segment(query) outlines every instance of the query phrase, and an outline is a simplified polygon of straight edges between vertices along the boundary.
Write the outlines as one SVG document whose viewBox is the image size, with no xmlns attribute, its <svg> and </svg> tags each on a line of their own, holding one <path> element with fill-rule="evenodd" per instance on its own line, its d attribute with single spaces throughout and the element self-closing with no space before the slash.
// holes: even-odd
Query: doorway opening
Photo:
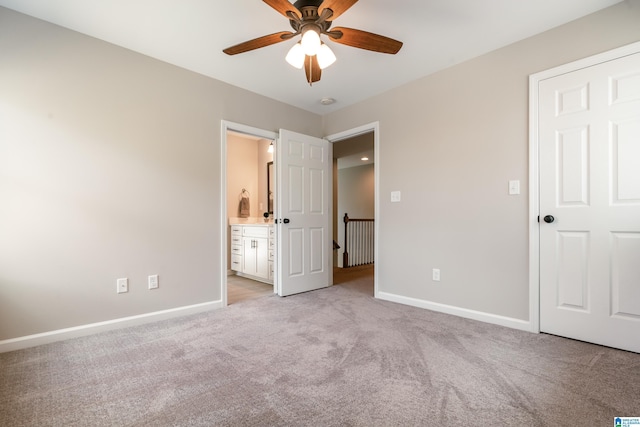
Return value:
<svg viewBox="0 0 640 427">
<path fill-rule="evenodd" d="M 344 283 L 356 284 L 358 290 L 374 296 L 377 294 L 375 263 L 377 259 L 377 231 L 376 214 L 378 210 L 378 182 L 377 147 L 378 143 L 377 122 L 327 138 L 333 143 L 333 237 L 334 241 L 333 266 L 333 285 Z"/>
<path fill-rule="evenodd" d="M 242 125 L 223 122 L 221 139 L 223 162 L 222 180 L 223 200 L 222 219 L 223 263 L 221 285 L 223 305 L 233 304 L 245 300 L 274 293 L 274 274 L 275 268 L 272 255 L 275 251 L 275 243 L 273 231 L 273 201 L 275 194 L 269 186 L 274 186 L 273 177 L 269 173 L 273 168 L 276 134 Z"/>
</svg>

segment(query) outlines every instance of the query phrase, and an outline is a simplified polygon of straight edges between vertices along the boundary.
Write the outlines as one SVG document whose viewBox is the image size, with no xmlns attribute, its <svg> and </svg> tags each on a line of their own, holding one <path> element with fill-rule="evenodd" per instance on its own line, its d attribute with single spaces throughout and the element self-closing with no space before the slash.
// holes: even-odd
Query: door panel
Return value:
<svg viewBox="0 0 640 427">
<path fill-rule="evenodd" d="M 287 231 L 288 239 L 289 260 L 288 277 L 300 276 L 304 274 L 304 264 L 303 260 L 304 248 L 304 229 L 297 227 L 288 227 Z"/>
<path fill-rule="evenodd" d="M 280 254 L 277 258 L 279 264 L 278 289 L 281 296 L 327 287 L 330 281 L 329 262 L 330 255 L 328 242 L 331 234 L 329 206 L 331 155 L 331 148 L 328 141 L 284 130 L 280 130 L 280 142 L 277 145 L 279 155 L 277 165 L 278 175 L 288 179 L 279 179 L 278 218 L 279 248 Z M 289 222 L 284 222 L 285 217 Z"/>
<path fill-rule="evenodd" d="M 640 134 L 640 117 L 636 117 L 632 119 L 611 123 L 613 160 L 612 164 L 613 190 L 614 204 L 640 204 L 640 165 L 636 162 L 640 155 L 640 144 L 636 136 Z"/>
<path fill-rule="evenodd" d="M 558 291 L 557 302 L 558 307 L 576 310 L 589 311 L 588 297 L 589 293 L 588 268 L 589 240 L 589 232 L 559 232 L 557 236 L 559 240 L 557 243 L 558 247 L 559 260 L 557 286 Z"/>
<path fill-rule="evenodd" d="M 539 83 L 540 187 L 540 323 L 541 331 L 633 351 L 640 352 L 640 229 L 640 53 L 543 80 Z M 543 220 L 548 215 L 555 217 L 551 223 Z"/>
<path fill-rule="evenodd" d="M 588 129 L 584 127 L 570 129 L 558 131 L 557 137 L 558 163 L 559 168 L 558 172 L 559 184 L 559 200 L 558 204 L 561 206 L 588 206 L 589 202 L 589 150 Z"/>
<path fill-rule="evenodd" d="M 613 316 L 640 320 L 640 263 L 638 257 L 640 253 L 640 232 L 635 233 L 612 233 L 613 240 L 612 263 L 612 274 L 613 290 L 612 294 L 613 304 L 613 308 L 612 312 Z"/>
</svg>

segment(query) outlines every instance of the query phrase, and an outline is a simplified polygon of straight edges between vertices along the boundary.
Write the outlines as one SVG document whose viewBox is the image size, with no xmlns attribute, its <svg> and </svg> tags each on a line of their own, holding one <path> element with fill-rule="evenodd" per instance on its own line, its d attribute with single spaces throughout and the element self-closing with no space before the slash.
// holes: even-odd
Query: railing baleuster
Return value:
<svg viewBox="0 0 640 427">
<path fill-rule="evenodd" d="M 346 212 L 344 217 L 345 229 L 345 237 L 343 259 L 343 267 L 349 267 L 368 264 L 372 264 L 374 260 L 374 219 L 351 219 Z"/>
</svg>

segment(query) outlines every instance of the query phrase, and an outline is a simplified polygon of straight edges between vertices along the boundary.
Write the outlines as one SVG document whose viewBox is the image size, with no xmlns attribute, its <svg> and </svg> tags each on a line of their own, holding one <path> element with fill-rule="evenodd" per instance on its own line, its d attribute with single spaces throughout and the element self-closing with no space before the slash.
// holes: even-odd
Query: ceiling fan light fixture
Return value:
<svg viewBox="0 0 640 427">
<path fill-rule="evenodd" d="M 320 36 L 318 32 L 314 28 L 310 28 L 303 33 L 301 41 L 301 44 L 304 51 L 305 55 L 312 56 L 316 55 L 321 45 Z"/>
<path fill-rule="evenodd" d="M 317 56 L 318 64 L 320 69 L 324 69 L 330 66 L 336 61 L 336 57 L 332 50 L 326 44 L 322 43 L 318 51 Z"/>
<path fill-rule="evenodd" d="M 305 56 L 304 50 L 299 41 L 291 48 L 285 58 L 287 62 L 295 68 L 300 69 L 304 66 Z"/>
<path fill-rule="evenodd" d="M 304 68 L 306 80 L 310 85 L 320 80 L 323 69 L 329 67 L 337 58 L 328 46 L 323 46 L 321 36 L 325 35 L 334 42 L 343 45 L 386 54 L 396 54 L 402 47 L 403 43 L 385 36 L 351 28 L 332 26 L 333 21 L 359 1 L 357 0 L 262 0 L 268 5 L 287 19 L 294 31 L 282 31 L 270 34 L 240 43 L 222 50 L 226 55 L 235 55 L 283 42 L 300 36 L 300 41 L 290 49 L 286 56 L 287 62 L 296 68 L 300 69 Z"/>
</svg>

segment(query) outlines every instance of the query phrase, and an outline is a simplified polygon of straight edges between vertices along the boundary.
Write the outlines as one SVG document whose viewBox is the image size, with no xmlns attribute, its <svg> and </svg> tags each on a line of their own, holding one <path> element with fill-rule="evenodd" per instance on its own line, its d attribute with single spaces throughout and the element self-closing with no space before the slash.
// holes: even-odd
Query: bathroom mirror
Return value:
<svg viewBox="0 0 640 427">
<path fill-rule="evenodd" d="M 275 178 L 274 174 L 273 161 L 267 163 L 267 209 L 268 213 L 272 215 L 274 210 L 273 208 L 275 191 Z"/>
</svg>

